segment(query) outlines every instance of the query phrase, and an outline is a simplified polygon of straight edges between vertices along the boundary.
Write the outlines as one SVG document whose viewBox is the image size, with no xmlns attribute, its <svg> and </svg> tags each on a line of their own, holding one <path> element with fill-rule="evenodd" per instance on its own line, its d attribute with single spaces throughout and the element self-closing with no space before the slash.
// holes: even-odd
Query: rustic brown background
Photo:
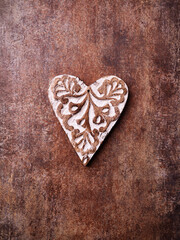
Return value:
<svg viewBox="0 0 180 240">
<path fill-rule="evenodd" d="M 177 210 L 178 172 L 178 108 L 180 104 L 178 93 L 178 43 L 178 0 L 71 0 L 0 0 L 1 21 L 1 84 L 1 127 L 0 194 L 0 239 L 25 240 L 117 240 L 171 240 L 178 239 L 178 214 Z M 88 85 L 103 76 L 113 74 L 122 78 L 129 87 L 130 95 L 126 108 L 120 119 L 88 166 L 84 168 L 54 114 L 48 99 L 47 91 L 50 79 L 59 74 L 71 74 L 79 77 Z"/>
</svg>

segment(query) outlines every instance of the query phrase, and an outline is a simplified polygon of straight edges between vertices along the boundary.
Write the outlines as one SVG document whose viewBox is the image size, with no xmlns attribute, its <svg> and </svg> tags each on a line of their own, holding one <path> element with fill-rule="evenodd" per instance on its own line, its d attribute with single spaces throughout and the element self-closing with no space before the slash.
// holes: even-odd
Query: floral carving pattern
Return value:
<svg viewBox="0 0 180 240">
<path fill-rule="evenodd" d="M 97 149 L 101 143 L 99 139 L 101 134 L 107 131 L 108 128 L 112 122 L 116 121 L 120 114 L 120 110 L 118 106 L 125 101 L 125 96 L 127 93 L 127 88 L 124 82 L 120 79 L 114 76 L 109 79 L 105 78 L 103 82 L 98 82 L 99 80 L 90 86 L 87 86 L 81 81 L 77 78 L 69 75 L 62 75 L 55 78 L 50 87 L 51 91 L 53 94 L 53 99 L 58 103 L 56 113 L 58 117 L 62 120 L 62 124 L 66 130 L 70 132 L 71 137 L 71 141 L 76 151 L 80 153 L 83 157 L 82 162 L 86 165 L 90 159 L 88 154 L 94 154 Z"/>
</svg>

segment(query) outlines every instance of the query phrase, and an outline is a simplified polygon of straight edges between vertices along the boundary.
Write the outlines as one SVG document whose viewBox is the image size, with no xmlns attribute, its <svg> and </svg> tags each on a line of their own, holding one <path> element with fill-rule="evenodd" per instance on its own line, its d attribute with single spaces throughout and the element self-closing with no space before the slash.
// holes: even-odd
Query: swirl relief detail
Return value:
<svg viewBox="0 0 180 240">
<path fill-rule="evenodd" d="M 86 86 L 79 78 L 69 75 L 58 75 L 51 81 L 49 89 L 49 98 L 54 111 L 64 130 L 67 134 L 69 139 L 81 160 L 85 167 L 118 119 L 126 103 L 128 95 L 128 88 L 124 81 L 115 76 L 108 76 L 101 78 L 89 86 Z"/>
</svg>

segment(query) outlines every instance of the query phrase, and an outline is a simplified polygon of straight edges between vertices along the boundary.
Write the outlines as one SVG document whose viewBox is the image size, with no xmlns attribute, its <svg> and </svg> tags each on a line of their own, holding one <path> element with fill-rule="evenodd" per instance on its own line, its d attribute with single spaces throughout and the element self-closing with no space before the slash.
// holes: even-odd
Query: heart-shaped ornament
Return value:
<svg viewBox="0 0 180 240">
<path fill-rule="evenodd" d="M 51 81 L 49 89 L 49 98 L 56 116 L 61 124 L 69 139 L 76 151 L 84 166 L 86 166 L 99 147 L 114 125 L 118 119 L 126 103 L 128 96 L 128 88 L 124 81 L 115 76 L 108 76 L 101 78 L 89 86 L 87 86 L 77 77 L 69 75 L 58 75 Z"/>
</svg>

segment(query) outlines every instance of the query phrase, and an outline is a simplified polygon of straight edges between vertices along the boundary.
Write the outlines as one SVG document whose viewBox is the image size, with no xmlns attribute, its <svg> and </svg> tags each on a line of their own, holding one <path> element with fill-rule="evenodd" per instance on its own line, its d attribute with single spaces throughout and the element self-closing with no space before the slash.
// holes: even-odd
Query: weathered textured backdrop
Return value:
<svg viewBox="0 0 180 240">
<path fill-rule="evenodd" d="M 178 155 L 178 110 L 180 100 L 178 94 L 178 29 L 178 1 L 172 0 L 70 0 L 0 0 L 1 22 L 0 32 L 1 36 L 1 84 L 1 132 L 0 189 L 0 239 L 25 240 L 84 240 L 171 240 L 178 239 L 177 191 Z M 114 128 L 87 168 L 83 167 L 54 114 L 47 95 L 49 80 L 55 76 L 65 73 L 77 76 L 88 85 L 103 76 L 113 74 L 122 78 L 128 84 L 130 96 L 123 114 Z"/>
</svg>

